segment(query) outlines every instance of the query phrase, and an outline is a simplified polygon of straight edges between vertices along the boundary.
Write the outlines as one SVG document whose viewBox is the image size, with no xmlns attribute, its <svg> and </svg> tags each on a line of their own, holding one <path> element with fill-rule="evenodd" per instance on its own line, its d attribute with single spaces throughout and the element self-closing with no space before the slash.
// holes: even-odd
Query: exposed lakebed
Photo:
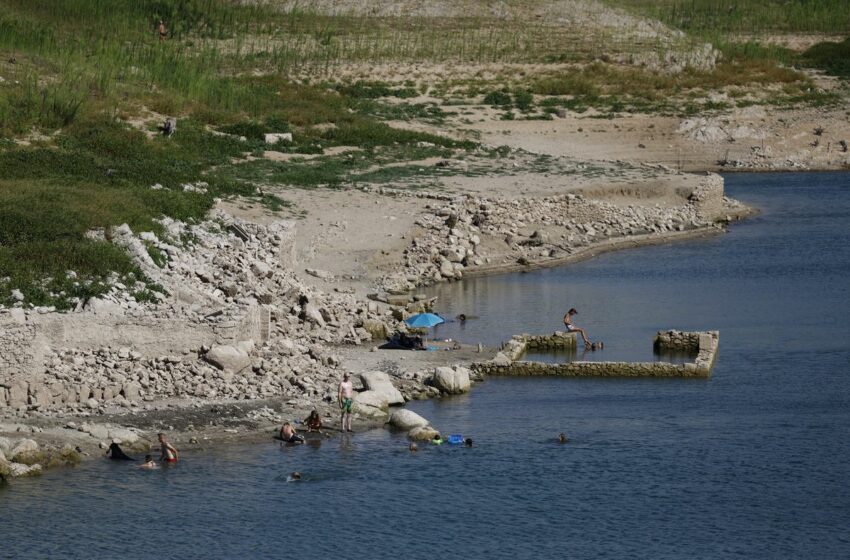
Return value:
<svg viewBox="0 0 850 560">
<path fill-rule="evenodd" d="M 850 428 L 850 177 L 846 173 L 727 176 L 727 194 L 761 209 L 763 214 L 732 227 L 728 235 L 664 246 L 622 251 L 562 268 L 474 279 L 437 288 L 444 314 L 471 313 L 481 318 L 442 326 L 438 336 L 494 344 L 518 332 L 545 332 L 557 329 L 566 308 L 580 308 L 576 322 L 607 343 L 592 359 L 654 359 L 651 343 L 655 331 L 668 328 L 721 330 L 720 356 L 709 380 L 489 379 L 467 396 L 409 405 L 447 433 L 462 433 L 476 440 L 473 449 L 423 446 L 417 455 L 408 454 L 403 436 L 379 430 L 292 449 L 272 442 L 188 453 L 176 468 L 150 472 L 98 461 L 0 488 L 1 556 L 37 558 L 106 556 L 208 558 L 260 557 L 467 558 L 644 557 L 659 558 L 767 558 L 842 557 L 850 553 L 847 439 Z M 573 438 L 566 446 L 553 443 L 559 430 Z M 305 473 L 302 482 L 285 482 L 292 469 Z"/>
</svg>

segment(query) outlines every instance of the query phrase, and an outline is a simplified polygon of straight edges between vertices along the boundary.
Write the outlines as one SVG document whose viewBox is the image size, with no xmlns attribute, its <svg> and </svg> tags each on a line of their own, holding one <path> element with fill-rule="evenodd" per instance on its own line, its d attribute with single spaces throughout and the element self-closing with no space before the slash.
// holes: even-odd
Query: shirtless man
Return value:
<svg viewBox="0 0 850 560">
<path fill-rule="evenodd" d="M 161 445 L 161 461 L 165 463 L 176 463 L 179 458 L 178 450 L 170 443 L 166 440 L 163 433 L 158 433 L 158 439 Z"/>
<path fill-rule="evenodd" d="M 563 321 L 565 325 L 568 332 L 577 332 L 581 334 L 585 347 L 590 347 L 592 344 L 587 335 L 585 330 L 576 326 L 572 324 L 572 317 L 577 314 L 577 310 L 575 308 L 571 308 L 565 315 Z"/>
<path fill-rule="evenodd" d="M 158 26 L 158 30 L 159 40 L 160 42 L 164 42 L 166 40 L 167 36 L 167 30 L 163 21 L 164 20 L 160 20 Z"/>
<path fill-rule="evenodd" d="M 345 373 L 342 380 L 339 385 L 338 392 L 338 401 L 341 411 L 341 427 L 342 431 L 352 432 L 352 415 L 353 393 L 353 384 L 350 380 L 349 374 Z"/>
<path fill-rule="evenodd" d="M 283 441 L 288 443 L 299 444 L 304 443 L 304 437 L 297 434 L 296 431 L 289 421 L 283 424 L 283 425 L 280 431 L 280 436 Z"/>
</svg>

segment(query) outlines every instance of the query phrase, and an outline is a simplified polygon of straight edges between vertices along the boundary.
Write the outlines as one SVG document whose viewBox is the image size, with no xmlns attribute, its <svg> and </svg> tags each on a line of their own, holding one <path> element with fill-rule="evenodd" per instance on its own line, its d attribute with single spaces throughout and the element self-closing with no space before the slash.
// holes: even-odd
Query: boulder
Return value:
<svg viewBox="0 0 850 560">
<path fill-rule="evenodd" d="M 20 463 L 15 463 L 13 462 L 8 465 L 10 477 L 14 478 L 16 477 L 35 476 L 41 474 L 43 468 L 38 464 L 28 465 Z"/>
<path fill-rule="evenodd" d="M 264 133 L 264 140 L 266 144 L 274 145 L 280 142 L 284 142 L 291 143 L 293 140 L 293 135 L 290 131 L 286 133 Z"/>
<path fill-rule="evenodd" d="M 442 392 L 450 394 L 461 394 L 469 391 L 470 387 L 469 371 L 465 368 L 459 367 L 453 369 L 448 367 L 437 367 L 431 379 L 432 384 Z"/>
<path fill-rule="evenodd" d="M 429 441 L 433 439 L 439 432 L 433 428 L 429 426 L 424 426 L 422 427 L 418 427 L 411 429 L 408 433 L 408 438 L 415 441 Z"/>
<path fill-rule="evenodd" d="M 355 394 L 353 401 L 353 412 L 361 415 L 365 417 L 377 419 L 386 417 L 388 413 L 388 403 L 384 395 L 378 392 L 368 390 Z"/>
<path fill-rule="evenodd" d="M 137 381 L 132 381 L 124 384 L 122 388 L 122 392 L 126 400 L 132 402 L 136 402 L 140 400 L 141 385 Z"/>
<path fill-rule="evenodd" d="M 311 322 L 321 327 L 325 326 L 325 321 L 323 316 L 318 307 L 311 303 L 306 303 L 303 308 L 302 317 L 305 321 Z"/>
<path fill-rule="evenodd" d="M 9 456 L 14 460 L 20 455 L 29 453 L 37 451 L 39 447 L 37 442 L 33 440 L 29 439 L 22 439 L 10 450 Z"/>
<path fill-rule="evenodd" d="M 230 373 L 236 373 L 250 366 L 251 364 L 251 359 L 247 352 L 241 348 L 230 345 L 213 346 L 204 356 L 205 360 L 220 370 Z"/>
<path fill-rule="evenodd" d="M 134 432 L 125 428 L 113 428 L 108 431 L 108 439 L 109 439 L 117 443 L 126 444 L 131 444 L 136 442 L 140 437 Z"/>
<path fill-rule="evenodd" d="M 386 340 L 389 335 L 389 330 L 387 326 L 383 321 L 375 319 L 367 319 L 363 320 L 362 327 L 365 330 L 372 336 L 372 340 Z"/>
<path fill-rule="evenodd" d="M 392 383 L 389 377 L 386 373 L 378 371 L 373 371 L 360 374 L 361 381 L 366 389 L 370 391 L 374 391 L 382 395 L 386 400 L 389 405 L 395 405 L 404 404 L 404 398 L 398 389 Z"/>
<path fill-rule="evenodd" d="M 410 410 L 402 408 L 394 411 L 390 417 L 388 422 L 394 427 L 405 431 L 409 431 L 413 429 L 428 426 L 429 422 L 425 418 Z"/>
<path fill-rule="evenodd" d="M 14 380 L 9 388 L 9 406 L 12 408 L 18 408 L 26 406 L 28 403 L 28 385 L 25 381 L 19 380 Z"/>
</svg>

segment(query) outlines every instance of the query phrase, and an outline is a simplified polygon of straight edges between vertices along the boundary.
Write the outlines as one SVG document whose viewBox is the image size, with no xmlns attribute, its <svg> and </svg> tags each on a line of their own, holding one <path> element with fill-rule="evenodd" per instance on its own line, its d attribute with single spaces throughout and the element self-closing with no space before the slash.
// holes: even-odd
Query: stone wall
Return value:
<svg viewBox="0 0 850 560">
<path fill-rule="evenodd" d="M 26 373 L 32 369 L 36 356 L 35 348 L 33 343 L 36 336 L 36 327 L 32 322 L 28 321 L 25 313 L 19 309 L 0 311 L 0 383 L 14 375 Z"/>
<path fill-rule="evenodd" d="M 486 375 L 593 377 L 708 377 L 715 362 L 719 343 L 719 331 L 695 332 L 661 331 L 656 336 L 655 345 L 659 346 L 659 340 L 665 340 L 661 344 L 663 348 L 694 352 L 696 356 L 693 362 L 681 364 L 674 364 L 666 362 L 592 362 L 580 361 L 560 364 L 520 361 L 521 357 L 529 347 L 528 339 L 539 338 L 538 344 L 557 343 L 560 337 L 570 337 L 575 345 L 575 333 L 558 333 L 544 337 L 531 337 L 527 335 L 519 335 L 511 339 L 496 356 L 493 360 L 473 364 L 472 368 L 478 373 Z M 551 348 L 555 346 L 536 346 Z M 670 334 L 677 333 L 675 337 Z"/>
<path fill-rule="evenodd" d="M 710 222 L 724 219 L 726 214 L 726 207 L 724 201 L 724 183 L 723 178 L 719 175 L 713 173 L 706 176 L 689 197 L 690 202 L 701 219 Z"/>
</svg>

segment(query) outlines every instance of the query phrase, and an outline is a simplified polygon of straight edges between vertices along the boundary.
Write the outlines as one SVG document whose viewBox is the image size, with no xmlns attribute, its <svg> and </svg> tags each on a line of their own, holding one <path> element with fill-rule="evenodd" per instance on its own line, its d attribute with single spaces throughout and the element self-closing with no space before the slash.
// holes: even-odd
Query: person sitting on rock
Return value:
<svg viewBox="0 0 850 560">
<path fill-rule="evenodd" d="M 563 321 L 568 332 L 577 332 L 581 334 L 585 347 L 591 347 L 592 343 L 589 339 L 587 335 L 585 330 L 576 326 L 572 322 L 572 317 L 577 314 L 577 310 L 575 308 L 571 308 L 564 316 Z"/>
<path fill-rule="evenodd" d="M 322 422 L 320 417 L 317 411 L 313 410 L 307 418 L 303 422 L 306 426 L 309 432 L 313 432 L 315 431 L 320 432 L 322 427 Z"/>
<path fill-rule="evenodd" d="M 152 455 L 149 454 L 145 456 L 145 462 L 138 467 L 144 469 L 154 469 L 158 468 L 157 464 L 153 459 Z"/>
<path fill-rule="evenodd" d="M 305 441 L 304 437 L 297 434 L 296 431 L 289 421 L 283 424 L 283 425 L 280 431 L 280 436 L 283 441 L 287 443 L 297 444 L 301 444 Z"/>
</svg>

